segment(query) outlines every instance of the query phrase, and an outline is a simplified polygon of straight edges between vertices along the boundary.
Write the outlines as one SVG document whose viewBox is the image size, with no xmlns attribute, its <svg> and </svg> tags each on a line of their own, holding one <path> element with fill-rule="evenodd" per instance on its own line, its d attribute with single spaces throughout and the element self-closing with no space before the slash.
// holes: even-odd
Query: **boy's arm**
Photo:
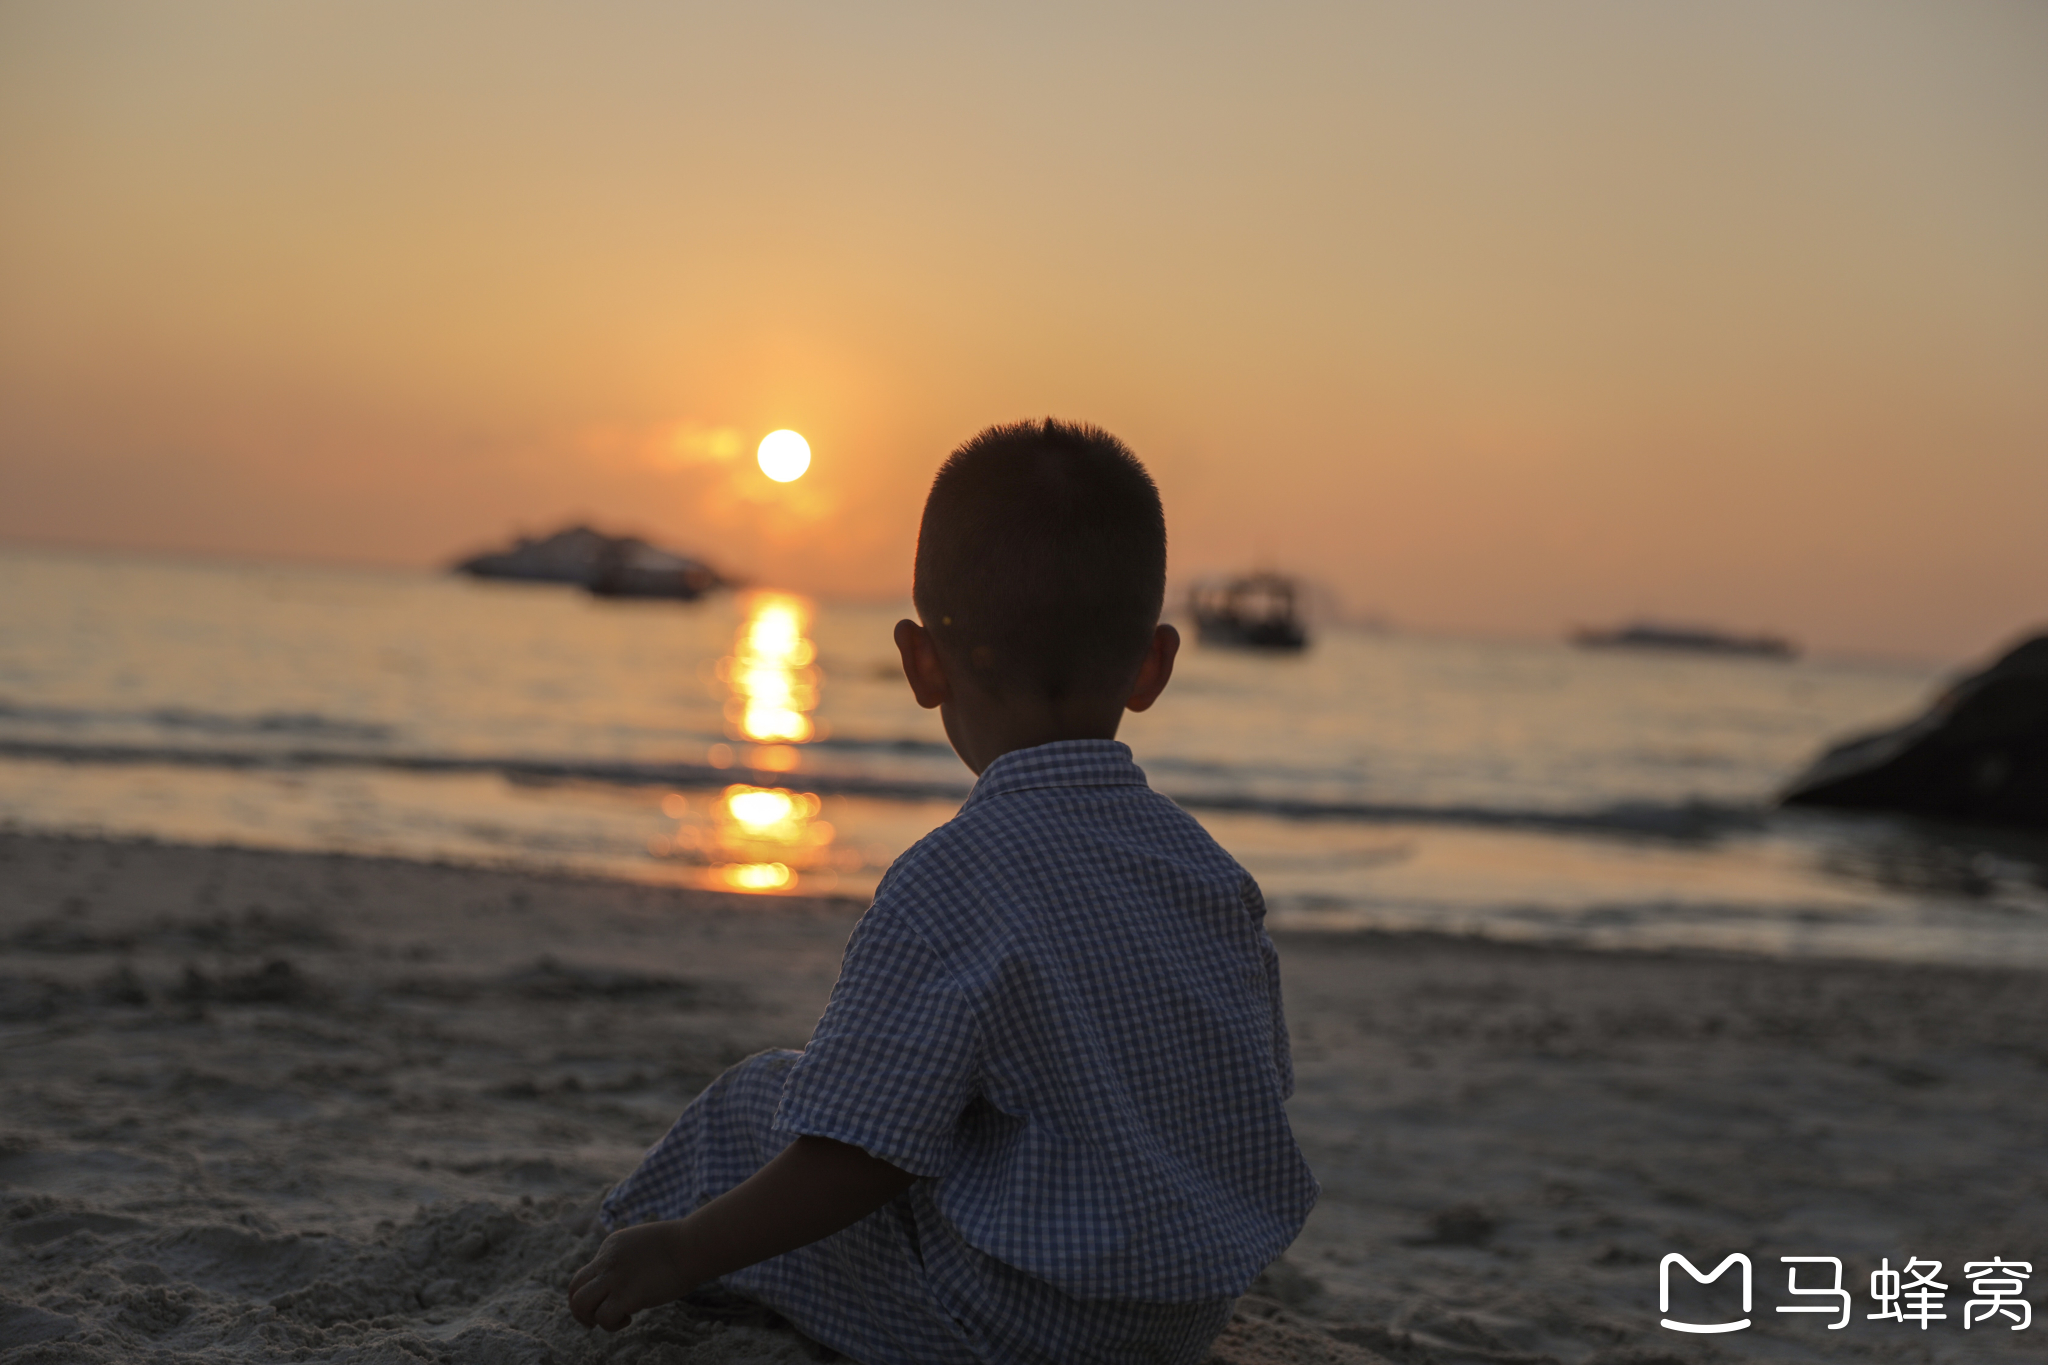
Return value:
<svg viewBox="0 0 2048 1365">
<path fill-rule="evenodd" d="M 679 1220 L 637 1225 L 611 1233 L 591 1262 L 578 1271 L 569 1288 L 569 1305 L 578 1322 L 615 1331 L 625 1326 L 635 1312 L 677 1299 L 703 1282 L 816 1241 L 853 1224 L 906 1190 L 918 1177 L 848 1144 L 817 1136 L 801 1136 L 747 1180 Z"/>
</svg>

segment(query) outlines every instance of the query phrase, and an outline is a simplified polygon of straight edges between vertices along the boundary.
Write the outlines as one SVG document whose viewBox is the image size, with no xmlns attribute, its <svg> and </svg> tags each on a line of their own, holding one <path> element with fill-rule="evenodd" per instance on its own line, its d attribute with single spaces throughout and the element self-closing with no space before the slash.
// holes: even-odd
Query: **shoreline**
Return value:
<svg viewBox="0 0 2048 1365">
<path fill-rule="evenodd" d="M 184 839 L 150 834 L 31 828 L 0 821 L 0 847 L 9 843 L 178 856 L 193 854 L 309 861 L 337 860 L 354 865 L 585 888 L 629 887 L 696 900 L 726 911 L 788 903 L 840 909 L 858 919 L 871 897 L 838 889 L 816 891 L 737 891 L 691 883 L 673 869 L 658 864 L 643 876 L 629 870 L 524 862 L 507 857 L 469 860 L 452 857 Z M 1801 964 L 1810 967 L 1883 968 L 2048 975 L 2048 957 L 2037 963 L 2014 959 L 1990 961 L 1974 957 L 1913 958 L 1894 954 L 1829 953 L 1822 951 L 1777 952 L 1696 943 L 1596 941 L 1579 927 L 1550 936 L 1538 933 L 1491 934 L 1475 930 L 1372 926 L 1330 927 L 1314 922 L 1322 912 L 1269 909 L 1268 927 L 1275 940 L 1330 944 L 1433 942 L 1581 955 L 1598 960 L 1682 961 Z M 1964 830 L 1988 837 L 2015 837 L 1996 831 Z"/>
<path fill-rule="evenodd" d="M 650 1314 L 617 1340 L 588 1337 L 561 1311 L 559 1287 L 585 1248 L 555 1220 L 615 1180 L 718 1069 L 764 1046 L 801 1046 L 824 1002 L 861 901 L 695 891 L 591 877 L 373 858 L 0 832 L 0 1056 L 6 1077 L 0 1133 L 0 1362 L 163 1357 L 348 1359 L 762 1361 L 805 1358 L 792 1333 L 709 1301 Z M 2048 1119 L 2048 993 L 2029 969 L 1578 948 L 1426 934 L 1277 931 L 1299 1084 L 1290 1112 L 1325 1194 L 1299 1242 L 1247 1299 L 1214 1356 L 1218 1362 L 1636 1362 L 1727 1359 L 2018 1360 L 2034 1335 L 1960 1330 L 1962 1259 L 2048 1260 L 2048 1190 L 2037 1148 Z M 1657 1328 L 1655 1267 L 1666 1251 L 1713 1259 L 1741 1249 L 1757 1260 L 1759 1304 L 1782 1301 L 1778 1255 L 1843 1256 L 1859 1319 L 1839 1335 L 1760 1309 L 1755 1330 L 1713 1344 Z M 1867 1270 L 1914 1255 L 1949 1261 L 1951 1319 L 1925 1333 L 1862 1320 Z"/>
</svg>

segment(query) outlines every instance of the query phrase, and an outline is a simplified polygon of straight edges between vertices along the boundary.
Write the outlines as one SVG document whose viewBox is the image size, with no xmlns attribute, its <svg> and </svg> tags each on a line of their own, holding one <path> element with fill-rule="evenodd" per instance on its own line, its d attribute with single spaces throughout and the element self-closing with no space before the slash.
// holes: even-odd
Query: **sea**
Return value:
<svg viewBox="0 0 2048 1365">
<path fill-rule="evenodd" d="M 180 560 L 0 546 L 0 828 L 516 867 L 778 895 L 869 896 L 892 859 L 955 812 L 973 779 L 904 684 L 890 638 L 908 602 L 833 601 L 763 588 L 679 602 L 599 600 L 568 586 L 479 581 L 433 571 Z M 1914 961 L 2048 963 L 2048 848 L 2025 836 L 1777 807 L 1783 785 L 1830 742 L 1911 716 L 1941 690 L 1948 672 L 1935 664 L 1587 651 L 1556 641 L 1466 639 L 1323 624 L 1296 657 L 1187 645 L 1162 701 L 1120 731 L 1155 787 L 1184 806 L 1259 879 L 1274 925 L 1335 931 L 1419 930 L 1615 949 L 1684 949 Z"/>
</svg>

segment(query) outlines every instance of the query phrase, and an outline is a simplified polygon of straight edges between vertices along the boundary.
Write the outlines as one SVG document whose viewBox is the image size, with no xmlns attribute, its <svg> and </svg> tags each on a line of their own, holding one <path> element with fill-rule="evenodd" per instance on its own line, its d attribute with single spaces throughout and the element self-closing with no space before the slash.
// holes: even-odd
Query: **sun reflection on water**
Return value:
<svg viewBox="0 0 2048 1365">
<path fill-rule="evenodd" d="M 732 691 L 725 712 L 738 737 L 763 745 L 801 744 L 813 739 L 816 730 L 808 714 L 818 703 L 818 674 L 812 666 L 816 648 L 803 634 L 810 614 L 805 600 L 786 594 L 759 593 L 749 601 L 749 614 L 738 633 L 734 653 L 720 663 L 720 677 Z"/>
<path fill-rule="evenodd" d="M 662 812 L 679 823 L 674 837 L 653 840 L 649 851 L 659 857 L 681 857 L 704 864 L 712 885 L 748 892 L 788 891 L 807 880 L 816 891 L 832 885 L 834 827 L 818 817 L 823 805 L 816 793 L 736 782 L 709 799 L 672 792 L 662 800 Z M 716 675 L 729 691 L 724 713 L 732 745 L 714 744 L 705 761 L 719 769 L 739 764 L 758 773 L 793 773 L 803 765 L 799 746 L 819 737 L 810 714 L 818 705 L 821 682 L 814 643 L 805 635 L 812 615 L 809 601 L 791 594 L 759 592 L 746 599 L 746 614 L 736 634 L 733 652 L 717 664 Z"/>
</svg>

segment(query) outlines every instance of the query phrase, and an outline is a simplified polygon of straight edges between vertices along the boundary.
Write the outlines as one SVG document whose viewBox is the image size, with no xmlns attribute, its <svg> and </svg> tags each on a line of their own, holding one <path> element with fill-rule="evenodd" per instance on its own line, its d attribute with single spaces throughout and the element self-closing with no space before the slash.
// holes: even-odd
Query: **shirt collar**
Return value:
<svg viewBox="0 0 2048 1365">
<path fill-rule="evenodd" d="M 1014 791 L 1049 787 L 1148 786 L 1144 771 L 1134 762 L 1129 747 L 1119 741 L 1104 739 L 1075 739 L 1048 743 L 1002 754 L 983 771 L 969 797 L 970 802 Z"/>
</svg>

